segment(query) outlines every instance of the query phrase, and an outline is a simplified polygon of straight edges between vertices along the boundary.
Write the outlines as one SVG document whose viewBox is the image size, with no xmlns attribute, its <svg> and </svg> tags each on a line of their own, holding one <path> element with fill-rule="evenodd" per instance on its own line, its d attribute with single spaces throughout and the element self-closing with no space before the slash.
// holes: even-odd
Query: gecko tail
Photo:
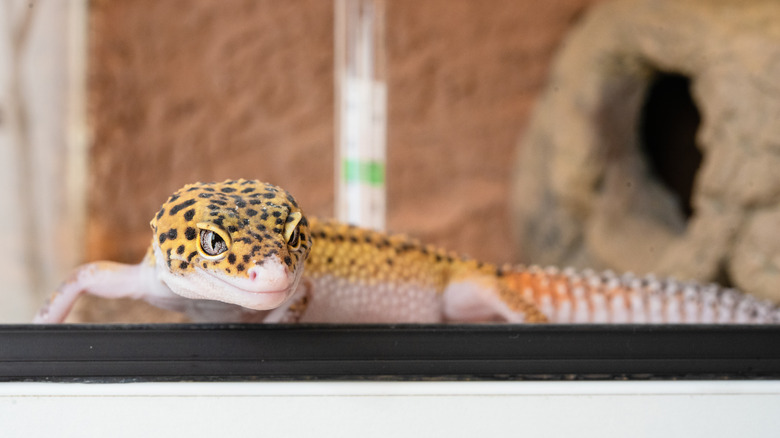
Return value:
<svg viewBox="0 0 780 438">
<path fill-rule="evenodd" d="M 718 285 L 679 281 L 672 278 L 660 278 L 653 275 L 639 276 L 630 273 L 618 275 L 611 271 L 604 271 L 546 268 L 535 266 L 509 266 L 502 268 L 502 277 L 509 293 L 516 294 L 524 301 L 530 303 L 551 323 L 627 323 L 776 324 L 780 323 L 780 307 L 767 300 L 762 300 L 730 288 L 725 288 Z"/>
</svg>

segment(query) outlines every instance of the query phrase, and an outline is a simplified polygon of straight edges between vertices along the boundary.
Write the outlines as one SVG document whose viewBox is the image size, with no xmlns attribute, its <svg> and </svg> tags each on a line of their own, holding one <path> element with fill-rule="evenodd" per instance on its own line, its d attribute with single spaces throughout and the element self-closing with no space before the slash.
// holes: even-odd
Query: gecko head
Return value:
<svg viewBox="0 0 780 438">
<path fill-rule="evenodd" d="M 307 221 L 294 198 L 283 189 L 263 182 L 242 179 L 213 183 L 199 183 L 187 185 L 176 192 L 165 202 L 150 224 L 154 233 L 153 248 L 160 278 L 174 293 L 188 298 L 217 300 L 256 310 L 267 310 L 277 307 L 293 294 L 303 271 L 303 263 L 311 249 L 311 236 Z"/>
</svg>

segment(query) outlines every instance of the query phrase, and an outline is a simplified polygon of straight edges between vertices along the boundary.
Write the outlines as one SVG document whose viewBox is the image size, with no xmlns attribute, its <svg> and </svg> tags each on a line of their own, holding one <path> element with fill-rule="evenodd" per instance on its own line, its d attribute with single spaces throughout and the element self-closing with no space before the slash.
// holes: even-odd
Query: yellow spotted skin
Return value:
<svg viewBox="0 0 780 438">
<path fill-rule="evenodd" d="M 322 221 L 312 218 L 310 224 L 314 244 L 306 265 L 307 276 L 316 277 L 324 275 L 331 275 L 346 279 L 351 282 L 372 285 L 383 283 L 411 283 L 441 292 L 457 272 L 494 275 L 499 271 L 494 266 L 466 259 L 402 235 L 390 235 L 333 221 Z"/>
<path fill-rule="evenodd" d="M 198 183 L 187 185 L 170 196 L 150 223 L 154 235 L 152 247 L 158 246 L 169 271 L 175 274 L 185 275 L 197 268 L 213 271 L 218 271 L 231 276 L 246 276 L 251 264 L 260 263 L 270 257 L 276 257 L 293 271 L 301 258 L 305 258 L 311 247 L 311 236 L 307 222 L 294 198 L 286 191 L 276 186 L 258 181 L 238 179 L 215 183 Z M 203 251 L 203 236 L 209 231 L 213 231 L 224 237 L 228 247 L 225 252 L 214 258 Z M 285 232 L 290 230 L 291 225 L 297 229 L 298 237 L 296 245 L 290 245 Z M 150 248 L 147 258 L 148 263 L 155 264 L 154 251 Z"/>
<path fill-rule="evenodd" d="M 390 235 L 333 221 L 320 221 L 313 217 L 310 221 L 313 242 L 312 250 L 305 264 L 305 277 L 314 290 L 308 314 L 303 314 L 302 321 L 330 322 L 332 314 L 353 322 L 439 322 L 447 318 L 442 296 L 450 285 L 459 281 L 470 281 L 487 291 L 495 291 L 512 299 L 506 301 L 509 309 L 523 315 L 525 322 L 541 322 L 546 319 L 537 310 L 518 295 L 505 290 L 502 270 L 493 265 L 465 258 L 401 235 Z"/>
</svg>

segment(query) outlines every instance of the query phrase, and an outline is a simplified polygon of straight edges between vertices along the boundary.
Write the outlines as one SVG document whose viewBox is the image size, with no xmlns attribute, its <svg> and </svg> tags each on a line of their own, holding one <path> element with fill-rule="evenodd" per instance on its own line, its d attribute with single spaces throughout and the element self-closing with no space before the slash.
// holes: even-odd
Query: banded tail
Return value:
<svg viewBox="0 0 780 438">
<path fill-rule="evenodd" d="M 610 271 L 598 272 L 591 270 L 577 271 L 571 268 L 561 271 L 556 268 L 525 267 L 519 266 L 504 270 L 504 279 L 508 288 L 526 302 L 531 304 L 552 323 L 634 323 L 773 324 L 780 323 L 780 307 L 767 300 L 761 300 L 733 289 L 721 287 L 715 284 L 703 284 L 658 278 L 652 275 L 641 277 L 630 274 L 618 275 Z"/>
</svg>

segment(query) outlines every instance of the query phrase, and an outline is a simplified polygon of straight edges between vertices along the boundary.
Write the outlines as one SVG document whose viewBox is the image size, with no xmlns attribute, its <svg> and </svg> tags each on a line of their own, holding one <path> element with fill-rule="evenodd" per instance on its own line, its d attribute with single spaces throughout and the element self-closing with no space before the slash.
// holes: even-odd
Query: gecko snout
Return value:
<svg viewBox="0 0 780 438">
<path fill-rule="evenodd" d="M 278 261 L 269 262 L 267 259 L 264 263 L 255 265 L 248 269 L 247 274 L 249 280 L 252 284 L 252 289 L 260 292 L 279 291 L 288 289 L 291 285 L 293 280 L 288 268 L 282 263 Z"/>
</svg>

